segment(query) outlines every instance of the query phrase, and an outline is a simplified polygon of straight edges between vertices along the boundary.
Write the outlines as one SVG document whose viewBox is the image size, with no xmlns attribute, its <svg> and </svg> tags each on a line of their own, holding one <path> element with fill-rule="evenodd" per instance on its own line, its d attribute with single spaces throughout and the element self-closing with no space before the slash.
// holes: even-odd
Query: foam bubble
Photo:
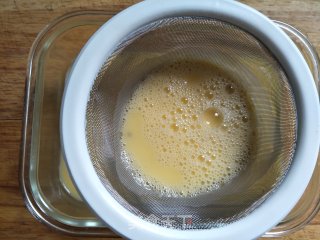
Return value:
<svg viewBox="0 0 320 240">
<path fill-rule="evenodd" d="M 164 66 L 149 74 L 145 80 L 141 82 L 126 106 L 124 113 L 122 133 L 123 148 L 130 160 L 126 162 L 133 171 L 138 182 L 165 195 L 187 196 L 214 189 L 228 182 L 243 170 L 250 158 L 250 144 L 254 136 L 251 128 L 253 124 L 251 114 L 252 108 L 245 93 L 239 84 L 208 63 L 183 61 Z"/>
</svg>

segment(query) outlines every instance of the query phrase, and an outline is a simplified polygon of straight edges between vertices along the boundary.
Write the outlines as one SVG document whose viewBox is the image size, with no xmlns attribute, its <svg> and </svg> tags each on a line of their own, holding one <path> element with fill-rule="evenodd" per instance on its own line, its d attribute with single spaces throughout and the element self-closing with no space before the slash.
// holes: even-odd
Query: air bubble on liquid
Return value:
<svg viewBox="0 0 320 240">
<path fill-rule="evenodd" d="M 182 96 L 181 101 L 183 104 L 187 104 L 189 102 L 188 98 L 184 97 L 183 98 Z"/>
<path fill-rule="evenodd" d="M 243 116 L 242 119 L 242 120 L 244 123 L 248 122 L 248 117 L 247 116 Z"/>
<path fill-rule="evenodd" d="M 177 110 L 177 113 L 183 113 L 183 109 L 181 108 L 177 108 L 176 112 Z"/>
<path fill-rule="evenodd" d="M 203 162 L 205 160 L 205 156 L 203 155 L 199 155 L 198 158 L 199 161 Z"/>
</svg>

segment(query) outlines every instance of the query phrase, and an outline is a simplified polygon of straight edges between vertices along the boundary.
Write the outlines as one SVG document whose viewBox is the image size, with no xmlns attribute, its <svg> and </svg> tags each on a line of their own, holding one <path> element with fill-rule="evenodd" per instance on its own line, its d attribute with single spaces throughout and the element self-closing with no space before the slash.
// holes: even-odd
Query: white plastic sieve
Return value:
<svg viewBox="0 0 320 240">
<path fill-rule="evenodd" d="M 147 1 L 136 5 L 122 12 L 100 28 L 89 41 L 79 55 L 70 73 L 69 81 L 65 91 L 62 113 L 62 141 L 69 168 L 76 184 L 84 198 L 100 217 L 111 227 L 129 238 L 146 239 L 154 238 L 159 239 L 165 238 L 180 239 L 232 238 L 235 236 L 246 239 L 257 237 L 276 224 L 288 213 L 301 196 L 311 176 L 319 148 L 319 101 L 312 77 L 304 60 L 290 39 L 268 19 L 256 11 L 241 4 L 231 1 L 164 1 L 160 3 L 156 1 Z M 262 42 L 272 53 L 280 63 L 287 75 L 295 97 L 299 123 L 297 145 L 292 165 L 282 184 L 271 195 L 263 204 L 250 213 L 237 220 L 220 227 L 205 229 L 182 230 L 178 229 L 169 229 L 149 222 L 133 213 L 119 203 L 105 186 L 94 167 L 87 146 L 86 123 L 87 106 L 92 86 L 103 64 L 123 40 L 134 31 L 150 23 L 158 20 L 173 17 L 199 17 L 216 19 L 231 24 L 248 32 Z M 139 13 L 139 18 L 134 16 Z"/>
</svg>

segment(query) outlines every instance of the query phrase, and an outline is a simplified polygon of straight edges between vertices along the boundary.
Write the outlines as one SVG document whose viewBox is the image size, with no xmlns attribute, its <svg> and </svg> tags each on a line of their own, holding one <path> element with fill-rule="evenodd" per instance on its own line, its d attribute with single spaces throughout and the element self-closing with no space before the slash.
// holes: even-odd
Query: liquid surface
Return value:
<svg viewBox="0 0 320 240">
<path fill-rule="evenodd" d="M 69 173 L 64 159 L 62 157 L 60 160 L 59 171 L 59 173 L 60 181 L 66 191 L 75 199 L 79 201 L 83 201 L 82 200 L 71 179 Z"/>
<path fill-rule="evenodd" d="M 134 172 L 135 179 L 146 187 L 171 195 L 193 196 L 199 193 L 218 188 L 222 184 L 227 183 L 244 169 L 250 158 L 251 146 L 253 139 L 252 135 L 254 123 L 252 110 L 247 97 L 241 86 L 213 66 L 208 63 L 180 61 L 160 68 L 152 72 L 139 85 L 126 106 L 123 117 L 122 138 L 123 150 L 129 166 Z"/>
</svg>

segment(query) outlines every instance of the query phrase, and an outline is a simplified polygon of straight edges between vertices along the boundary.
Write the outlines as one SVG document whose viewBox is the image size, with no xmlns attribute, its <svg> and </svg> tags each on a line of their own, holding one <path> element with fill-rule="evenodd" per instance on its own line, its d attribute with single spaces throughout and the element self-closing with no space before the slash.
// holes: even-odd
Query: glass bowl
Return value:
<svg viewBox="0 0 320 240">
<path fill-rule="evenodd" d="M 39 33 L 30 51 L 27 70 L 24 123 L 23 128 L 22 155 L 20 163 L 20 184 L 27 207 L 36 219 L 54 229 L 68 234 L 86 236 L 116 236 L 91 210 L 87 204 L 80 197 L 70 178 L 61 154 L 59 126 L 61 101 L 64 88 L 64 83 L 69 68 L 83 46 L 92 34 L 105 22 L 117 12 L 99 11 L 77 11 L 60 17 L 49 24 Z M 318 190 L 320 186 L 320 157 L 318 161 L 312 178 L 303 196 L 290 214 L 271 230 L 265 233 L 264 237 L 275 237 L 284 236 L 300 229 L 310 222 L 317 213 L 320 207 L 320 194 Z M 306 37 L 298 30 L 286 23 L 274 21 L 293 41 L 299 48 L 310 68 L 319 91 L 320 68 L 318 55 Z"/>
</svg>

